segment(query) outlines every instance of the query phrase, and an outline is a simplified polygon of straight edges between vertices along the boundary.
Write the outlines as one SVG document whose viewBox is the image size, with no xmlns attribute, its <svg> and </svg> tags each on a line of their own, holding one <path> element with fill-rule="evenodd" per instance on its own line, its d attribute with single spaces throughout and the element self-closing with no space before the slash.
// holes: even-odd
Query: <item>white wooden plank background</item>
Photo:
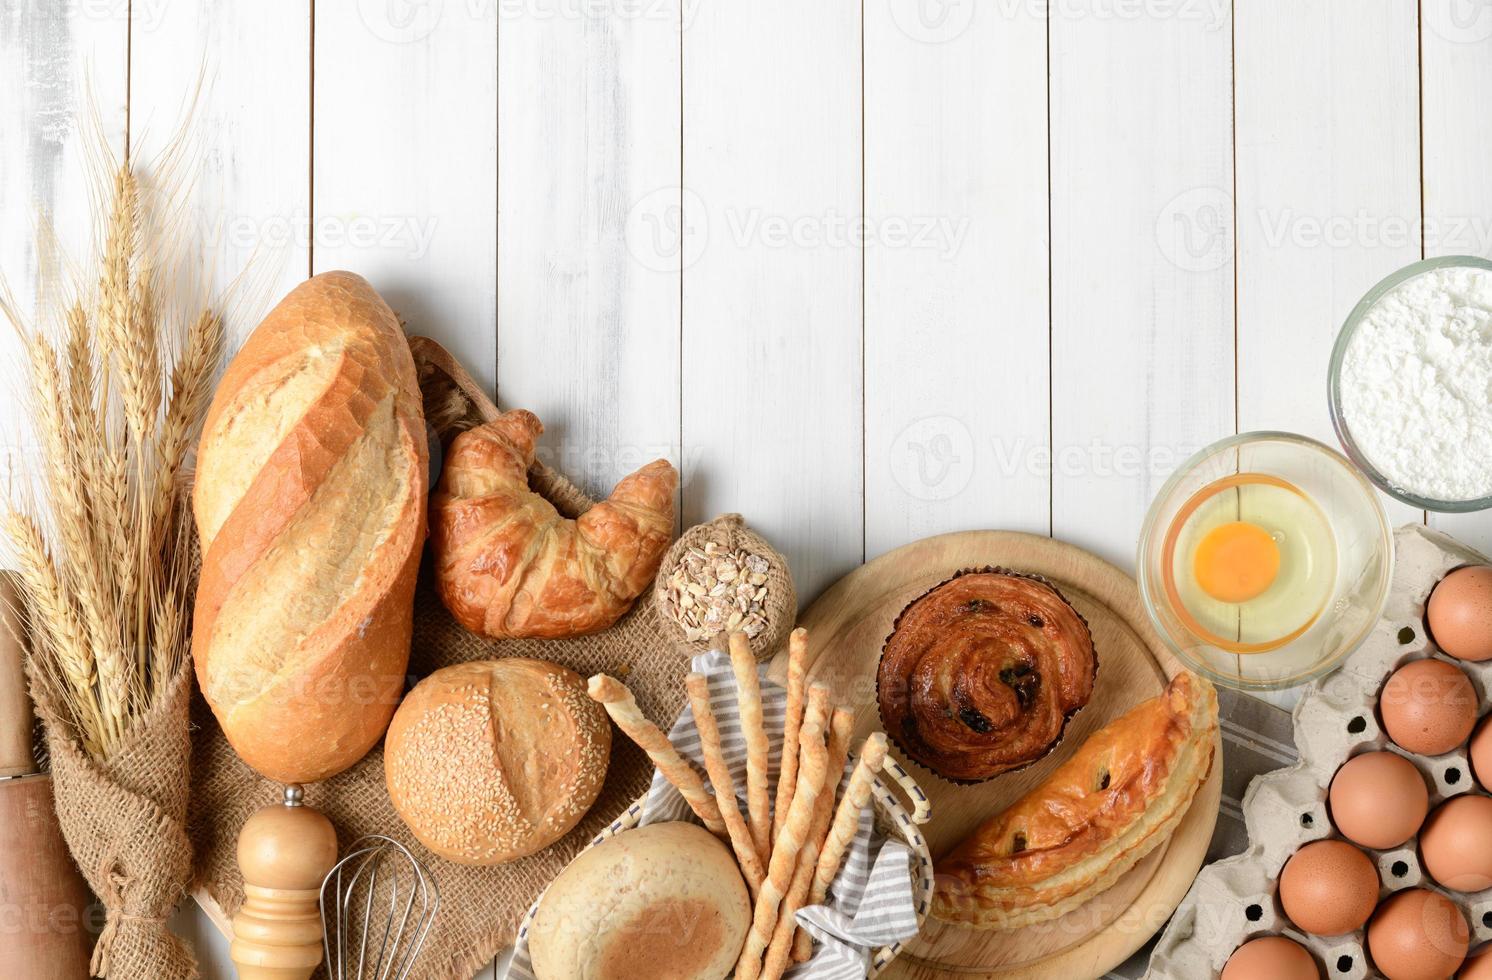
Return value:
<svg viewBox="0 0 1492 980">
<path fill-rule="evenodd" d="M 359 0 L 355 3 L 0 0 L 0 267 L 24 307 L 36 293 L 35 214 L 47 212 L 76 248 L 88 233 L 79 123 L 87 71 L 107 143 L 148 156 L 172 131 L 200 76 L 193 199 L 209 282 L 223 286 L 253 259 L 236 333 L 305 272 L 347 266 L 371 277 L 413 326 L 454 348 L 505 403 L 533 408 L 547 421 L 546 453 L 595 493 L 657 454 L 681 463 L 684 523 L 739 509 L 788 552 L 806 600 L 859 561 L 926 534 L 986 525 L 1051 532 L 1128 566 L 1144 508 L 1161 479 L 1193 449 L 1239 429 L 1285 428 L 1331 439 L 1325 408 L 1325 355 L 1346 311 L 1377 278 L 1424 254 L 1492 254 L 1492 120 L 1479 108 L 1492 84 L 1492 4 L 1464 0 L 1062 0 L 865 0 L 858 4 L 796 4 L 780 0 Z M 209 976 L 230 976 L 222 944 L 187 910 L 176 924 L 199 940 Z M 1431 522 L 1489 550 L 1492 517 L 1430 517 Z M 27 444 L 11 397 L 0 415 L 7 476 Z M 12 391 L 14 342 L 0 334 L 0 379 Z"/>
</svg>

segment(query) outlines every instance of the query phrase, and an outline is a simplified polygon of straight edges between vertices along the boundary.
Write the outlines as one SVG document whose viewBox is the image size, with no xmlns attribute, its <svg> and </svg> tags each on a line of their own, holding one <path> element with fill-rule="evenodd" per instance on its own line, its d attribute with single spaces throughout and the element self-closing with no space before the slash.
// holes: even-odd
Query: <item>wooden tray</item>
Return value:
<svg viewBox="0 0 1492 980">
<path fill-rule="evenodd" d="M 1039 574 L 1052 581 L 1089 622 L 1100 660 L 1093 700 L 1070 721 L 1064 741 L 1040 763 L 976 786 L 955 786 L 902 759 L 932 800 L 933 821 L 924 828 L 934 859 L 1040 782 L 1095 731 L 1139 702 L 1160 693 L 1167 679 L 1182 669 L 1150 627 L 1134 581 L 1116 567 L 1078 548 L 1043 537 L 1011 532 L 969 531 L 926 539 L 885 554 L 850 573 L 824 593 L 799 619 L 810 632 L 810 679 L 828 679 L 857 712 L 856 739 L 880 728 L 874 681 L 882 646 L 898 613 L 914 598 L 962 569 L 992 565 Z M 1217 820 L 1222 768 L 1220 743 L 1211 775 L 1172 838 L 1099 897 L 1055 922 L 1004 932 L 978 931 L 929 919 L 922 933 L 883 976 L 918 978 L 975 978 L 1082 980 L 1102 975 L 1128 958 L 1164 924 L 1184 896 L 1203 861 Z M 771 664 L 773 677 L 785 677 L 785 653 Z"/>
</svg>

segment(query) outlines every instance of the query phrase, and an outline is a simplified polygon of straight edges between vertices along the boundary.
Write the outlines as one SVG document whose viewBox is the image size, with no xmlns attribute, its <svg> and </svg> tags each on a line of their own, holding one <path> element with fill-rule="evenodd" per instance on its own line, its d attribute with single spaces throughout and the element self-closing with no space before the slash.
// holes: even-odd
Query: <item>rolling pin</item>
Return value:
<svg viewBox="0 0 1492 980">
<path fill-rule="evenodd" d="M 52 980 L 88 977 L 93 936 L 86 915 L 92 898 L 66 847 L 55 814 L 50 775 L 38 773 L 33 750 L 33 716 L 24 673 L 24 649 L 16 613 L 20 603 L 11 573 L 0 572 L 0 909 L 7 912 L 0 920 L 0 976 L 10 980 Z"/>
<path fill-rule="evenodd" d="M 320 890 L 324 880 L 337 861 L 338 845 L 335 830 L 323 813 L 304 805 L 301 786 L 285 786 L 283 802 L 263 807 L 250 816 L 241 830 L 237 845 L 238 862 L 244 878 L 245 899 L 234 919 L 229 955 L 237 967 L 240 980 L 307 980 L 323 957 L 323 932 L 319 906 Z"/>
</svg>

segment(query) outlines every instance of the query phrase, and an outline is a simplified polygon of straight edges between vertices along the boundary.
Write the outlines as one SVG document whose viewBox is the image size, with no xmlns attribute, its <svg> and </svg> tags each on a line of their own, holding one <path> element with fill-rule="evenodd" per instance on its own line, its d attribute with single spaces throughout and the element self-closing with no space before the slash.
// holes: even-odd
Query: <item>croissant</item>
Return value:
<svg viewBox="0 0 1492 980">
<path fill-rule="evenodd" d="M 431 537 L 439 595 L 452 614 L 466 629 L 493 638 L 562 638 L 592 633 L 613 625 L 652 582 L 673 535 L 677 472 L 665 459 L 651 462 L 618 483 L 610 497 L 574 520 L 564 518 L 549 501 L 529 488 L 527 475 L 543 425 L 533 413 L 515 409 L 454 438 L 437 490 L 431 497 Z"/>
</svg>

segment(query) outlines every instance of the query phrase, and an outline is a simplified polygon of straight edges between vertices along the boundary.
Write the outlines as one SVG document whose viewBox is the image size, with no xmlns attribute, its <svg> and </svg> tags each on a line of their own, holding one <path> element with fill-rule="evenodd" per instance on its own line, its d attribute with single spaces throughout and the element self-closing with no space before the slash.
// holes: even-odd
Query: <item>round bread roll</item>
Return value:
<svg viewBox="0 0 1492 980">
<path fill-rule="evenodd" d="M 706 830 L 694 824 L 670 821 L 623 832 L 582 853 L 547 887 L 528 935 L 530 954 L 537 980 L 722 980 L 732 972 L 750 926 L 752 912 L 745 884 L 730 849 Z"/>
<path fill-rule="evenodd" d="M 493 865 L 515 860 L 547 847 L 574 827 L 594 803 L 602 787 L 609 762 L 611 731 L 605 710 L 587 696 L 583 679 L 571 670 L 540 660 L 518 658 L 466 663 L 443 668 L 422 680 L 400 705 L 389 728 L 385 745 L 385 777 L 393 806 L 420 842 L 440 856 L 467 865 Z"/>
</svg>

